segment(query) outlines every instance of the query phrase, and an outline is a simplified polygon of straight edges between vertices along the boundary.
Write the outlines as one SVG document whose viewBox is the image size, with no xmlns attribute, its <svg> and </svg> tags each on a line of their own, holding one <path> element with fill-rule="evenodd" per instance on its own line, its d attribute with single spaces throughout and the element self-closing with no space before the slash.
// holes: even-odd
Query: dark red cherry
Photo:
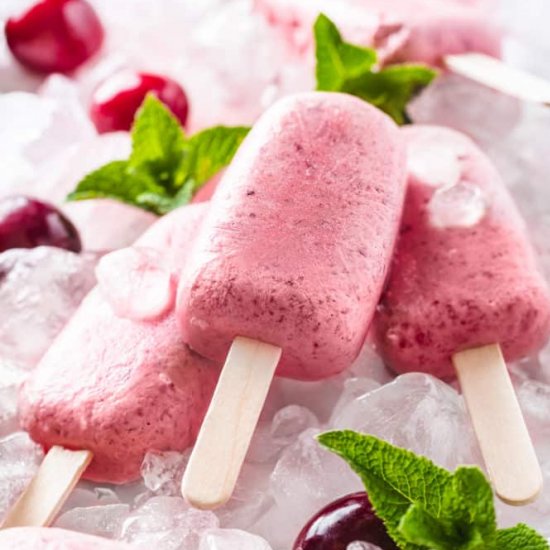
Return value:
<svg viewBox="0 0 550 550">
<path fill-rule="evenodd" d="M 158 75 L 124 71 L 109 78 L 100 85 L 93 94 L 90 115 L 97 129 L 101 133 L 120 130 L 127 131 L 131 128 L 135 114 L 148 93 L 152 93 L 170 109 L 184 126 L 188 115 L 188 101 L 185 92 L 177 82 L 167 77 Z"/>
<path fill-rule="evenodd" d="M 39 246 L 49 246 L 61 248 L 75 252 L 81 252 L 81 241 L 77 230 L 71 222 L 58 210 L 53 206 L 38 200 L 23 196 L 13 196 L 0 199 L 0 252 L 14 248 L 33 248 Z"/>
<path fill-rule="evenodd" d="M 293 546 L 293 550 L 345 550 L 349 544 L 355 541 L 362 541 L 376 545 L 385 550 L 399 550 L 396 545 L 389 536 L 382 521 L 376 516 L 366 493 L 360 492 L 343 497 L 333 502 L 321 510 L 305 525 Z"/>
<path fill-rule="evenodd" d="M 84 0 L 39 0 L 22 13 L 7 20 L 5 29 L 7 41 L 10 49 L 17 60 L 31 70 L 46 73 L 72 71 L 81 65 L 100 49 L 104 36 L 103 27 L 94 9 Z"/>
</svg>

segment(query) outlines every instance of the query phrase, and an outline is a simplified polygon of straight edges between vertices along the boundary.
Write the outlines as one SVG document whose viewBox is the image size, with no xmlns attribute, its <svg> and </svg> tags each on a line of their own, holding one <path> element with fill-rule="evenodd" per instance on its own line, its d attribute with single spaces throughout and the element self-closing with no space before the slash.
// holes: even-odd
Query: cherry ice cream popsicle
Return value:
<svg viewBox="0 0 550 550">
<path fill-rule="evenodd" d="M 98 537 L 56 528 L 21 527 L 0 530 L 0 548 L 12 550 L 130 550 L 132 547 L 127 544 Z"/>
<path fill-rule="evenodd" d="M 405 162 L 401 137 L 395 124 L 382 112 L 356 98 L 343 94 L 312 92 L 284 98 L 264 114 L 248 136 L 218 186 L 189 263 L 181 276 L 177 308 L 184 339 L 195 351 L 218 362 L 228 357 L 183 480 L 183 493 L 196 507 L 211 508 L 223 503 L 230 496 L 276 367 L 278 375 L 303 380 L 318 380 L 336 374 L 350 365 L 360 350 L 381 292 L 393 248 L 404 196 Z"/>
<path fill-rule="evenodd" d="M 308 51 L 313 40 L 312 25 L 319 14 L 324 13 L 335 22 L 346 39 L 355 43 L 375 48 L 382 63 L 410 61 L 439 66 L 514 97 L 544 104 L 550 104 L 550 82 L 512 67 L 500 60 L 502 36 L 501 30 L 496 23 L 490 0 L 472 0 L 468 2 L 461 0 L 342 0 L 335 2 L 328 0 L 255 0 L 256 8 L 265 15 L 269 22 L 280 29 L 285 40 L 299 56 Z"/>
<path fill-rule="evenodd" d="M 457 373 L 496 492 L 502 499 L 515 504 L 525 503 L 537 495 L 541 486 L 540 470 L 502 356 L 511 361 L 536 352 L 550 335 L 550 292 L 538 267 L 523 220 L 493 165 L 470 139 L 450 129 L 426 126 L 411 126 L 401 130 L 408 146 L 409 184 L 401 230 L 393 266 L 375 323 L 380 349 L 387 363 L 398 372 L 423 371 L 448 380 Z"/>
<path fill-rule="evenodd" d="M 42 466 L 46 472 L 58 467 L 59 478 L 50 482 L 52 490 L 61 490 L 60 483 L 67 478 L 67 493 L 83 472 L 84 478 L 102 482 L 125 483 L 139 478 L 142 460 L 148 450 L 184 450 L 194 442 L 219 374 L 216 364 L 192 352 L 182 340 L 173 309 L 175 290 L 172 272 L 184 264 L 190 243 L 207 209 L 206 203 L 181 208 L 163 218 L 138 240 L 134 248 L 115 252 L 103 259 L 98 270 L 100 285 L 90 293 L 23 386 L 20 393 L 20 421 L 33 439 L 50 450 Z M 53 509 L 49 508 L 48 498 L 54 499 L 55 494 L 37 496 L 40 474 L 6 520 L 7 525 L 47 524 L 60 504 L 56 501 Z M 106 298 L 102 272 L 112 268 L 112 277 L 119 278 L 130 287 L 127 296 Z M 150 254 L 156 250 L 163 256 L 154 265 L 140 264 L 142 254 Z M 28 510 L 29 502 L 38 506 L 35 516 L 20 515 Z M 139 308 L 126 302 L 124 298 L 140 301 Z M 132 314 L 134 318 L 122 318 L 119 313 Z M 137 266 L 131 263 L 134 254 L 138 260 Z M 60 465 L 68 461 L 63 471 Z"/>
</svg>

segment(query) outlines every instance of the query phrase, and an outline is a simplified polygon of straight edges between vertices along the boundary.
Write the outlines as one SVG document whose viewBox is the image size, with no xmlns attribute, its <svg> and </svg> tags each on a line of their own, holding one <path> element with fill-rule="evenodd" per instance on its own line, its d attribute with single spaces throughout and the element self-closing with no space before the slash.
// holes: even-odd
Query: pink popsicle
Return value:
<svg viewBox="0 0 550 550">
<path fill-rule="evenodd" d="M 280 28 L 288 40 L 299 49 L 305 49 L 312 39 L 311 27 L 318 14 L 323 12 L 334 20 L 348 40 L 380 50 L 381 58 L 386 61 L 417 61 L 439 66 L 446 55 L 478 52 L 497 57 L 500 55 L 501 32 L 493 22 L 485 2 L 463 2 L 456 0 L 344 0 L 336 3 L 325 0 L 256 0 L 256 7 L 265 14 L 269 21 Z"/>
<path fill-rule="evenodd" d="M 521 217 L 492 163 L 467 137 L 449 129 L 423 126 L 411 126 L 401 130 L 408 144 L 410 173 L 408 192 L 400 236 L 393 266 L 376 322 L 382 352 L 390 365 L 399 372 L 423 371 L 446 379 L 456 375 L 450 358 L 456 352 L 473 347 L 499 342 L 507 360 L 515 360 L 537 351 L 550 336 L 550 296 L 548 288 L 540 272 Z M 457 215 L 456 207 L 445 217 L 445 201 L 452 199 L 453 195 L 471 199 L 472 214 Z"/>
<path fill-rule="evenodd" d="M 377 109 L 351 96 L 316 92 L 297 95 L 281 101 L 264 115 L 246 139 L 218 187 L 192 257 L 180 283 L 177 311 L 185 341 L 202 355 L 218 361 L 223 361 L 235 336 L 244 336 L 282 347 L 283 353 L 278 370 L 279 375 L 306 380 L 316 380 L 336 374 L 350 365 L 362 345 L 382 288 L 392 251 L 404 195 L 404 160 L 400 137 L 393 122 Z"/>
<path fill-rule="evenodd" d="M 48 448 L 56 444 L 71 449 L 86 449 L 93 452 L 94 458 L 83 477 L 99 481 L 122 483 L 138 478 L 142 459 L 148 450 L 183 450 L 192 444 L 200 426 L 219 373 L 216 365 L 189 350 L 180 335 L 175 316 L 170 310 L 159 318 L 141 321 L 118 317 L 102 294 L 100 285 L 89 295 L 22 388 L 20 399 L 21 422 L 35 440 Z M 188 248 L 208 206 L 194 205 L 179 209 L 157 222 L 135 245 L 160 250 L 169 261 L 165 269 L 185 264 Z"/>
<path fill-rule="evenodd" d="M 248 135 L 217 188 L 190 262 L 182 274 L 176 307 L 184 338 L 193 349 L 216 361 L 227 359 L 184 477 L 182 487 L 184 495 L 196 506 L 210 509 L 229 499 L 274 373 L 301 380 L 318 380 L 336 374 L 350 365 L 361 348 L 380 295 L 392 253 L 404 197 L 405 177 L 405 158 L 398 128 L 385 114 L 356 98 L 343 94 L 313 92 L 285 98 L 267 111 Z"/>
<path fill-rule="evenodd" d="M 550 292 L 539 270 L 524 222 L 493 165 L 469 138 L 454 131 L 438 127 L 412 126 L 401 130 L 408 146 L 409 164 L 409 185 L 400 235 L 389 282 L 381 302 L 375 324 L 381 351 L 387 363 L 398 372 L 422 371 L 448 379 L 457 374 L 489 474 L 499 497 L 510 504 L 523 505 L 535 499 L 541 490 L 542 473 L 503 358 L 514 360 L 537 351 L 550 336 Z"/>
</svg>

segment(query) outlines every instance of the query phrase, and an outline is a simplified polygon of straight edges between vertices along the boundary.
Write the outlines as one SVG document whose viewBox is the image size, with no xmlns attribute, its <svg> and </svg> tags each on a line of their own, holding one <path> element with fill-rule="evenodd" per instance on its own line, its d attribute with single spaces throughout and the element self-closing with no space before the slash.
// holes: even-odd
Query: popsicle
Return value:
<svg viewBox="0 0 550 550">
<path fill-rule="evenodd" d="M 189 501 L 200 508 L 212 508 L 224 502 L 231 494 L 275 369 L 278 375 L 303 380 L 317 380 L 334 375 L 349 366 L 360 350 L 380 295 L 391 256 L 404 196 L 405 162 L 401 137 L 394 123 L 382 112 L 354 97 L 343 94 L 312 92 L 284 98 L 262 116 L 245 141 L 219 184 L 191 257 L 181 277 L 176 310 L 185 340 L 197 352 L 219 362 L 230 352 L 182 482 L 182 491 Z"/>
<path fill-rule="evenodd" d="M 544 79 L 517 69 L 501 61 L 501 32 L 490 9 L 491 2 L 480 1 L 466 2 L 454 0 L 342 0 L 336 3 L 329 0 L 255 0 L 255 6 L 272 24 L 280 29 L 285 40 L 301 55 L 308 50 L 313 38 L 311 29 L 315 19 L 320 13 L 324 13 L 334 21 L 348 41 L 377 49 L 380 60 L 384 63 L 406 61 L 421 62 L 444 67 L 453 72 L 519 99 L 550 105 L 550 83 Z"/>
<path fill-rule="evenodd" d="M 490 21 L 488 10 L 480 3 L 470 5 L 452 0 L 345 0 L 336 3 L 325 0 L 255 0 L 255 7 L 265 15 L 269 21 L 280 28 L 287 40 L 300 50 L 304 51 L 313 39 L 311 29 L 318 14 L 323 12 L 336 23 L 347 40 L 379 49 L 384 61 L 412 61 L 439 65 L 445 55 L 469 52 L 479 52 L 498 57 L 500 53 L 500 30 Z"/>
<path fill-rule="evenodd" d="M 145 302 L 156 317 L 148 319 L 141 308 L 141 320 L 120 317 L 115 314 L 101 284 L 90 293 L 23 386 L 20 395 L 20 421 L 33 439 L 51 450 L 42 466 L 47 472 L 67 460 L 64 470 L 70 472 L 75 454 L 66 449 L 83 449 L 78 456 L 85 460 L 93 459 L 83 474 L 84 478 L 102 482 L 123 483 L 139 478 L 141 461 L 148 450 L 184 450 L 194 442 L 220 371 L 215 364 L 191 351 L 182 340 L 173 310 L 176 287 L 152 266 L 149 274 L 139 265 L 139 272 L 128 277 L 120 269 L 113 275 L 134 288 L 136 296 L 129 292 L 128 299 Z M 164 268 L 169 272 L 185 263 L 188 249 L 207 208 L 206 203 L 181 208 L 161 219 L 136 243 L 135 251 L 151 251 L 154 246 L 167 260 Z M 43 516 L 44 505 L 32 524 L 47 523 L 55 509 Z M 22 525 L 17 505 L 6 521 L 8 525 L 14 521 Z M 79 478 L 86 463 L 75 470 L 67 491 Z M 152 276 L 153 302 L 148 296 L 151 292 L 142 282 Z M 36 498 L 37 488 L 30 487 L 31 500 L 45 502 L 45 497 Z M 125 256 L 129 251 L 112 253 Z"/>
<path fill-rule="evenodd" d="M 7 550 L 126 550 L 130 550 L 130 546 L 124 543 L 89 535 L 56 528 L 22 527 L 0 530 L 0 548 Z"/>
<path fill-rule="evenodd" d="M 550 336 L 550 292 L 538 268 L 523 220 L 493 165 L 469 138 L 450 129 L 426 126 L 409 126 L 401 131 L 408 145 L 409 185 L 400 235 L 390 278 L 375 320 L 380 349 L 387 363 L 398 372 L 421 371 L 446 379 L 454 378 L 456 371 L 471 414 L 485 460 L 499 496 L 510 503 L 523 503 L 535 497 L 541 486 L 540 472 L 503 359 L 515 360 L 537 351 Z"/>
</svg>

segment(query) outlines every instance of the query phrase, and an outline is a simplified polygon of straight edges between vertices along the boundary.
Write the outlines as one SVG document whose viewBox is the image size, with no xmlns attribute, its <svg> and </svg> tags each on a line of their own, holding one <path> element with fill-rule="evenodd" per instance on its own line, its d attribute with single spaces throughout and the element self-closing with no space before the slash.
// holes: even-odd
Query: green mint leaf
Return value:
<svg viewBox="0 0 550 550">
<path fill-rule="evenodd" d="M 132 130 L 132 152 L 129 159 L 112 162 L 87 175 L 77 185 L 75 190 L 67 196 L 67 200 L 82 200 L 94 198 L 112 198 L 136 206 L 159 215 L 164 214 L 191 201 L 197 190 L 221 169 L 229 164 L 249 129 L 245 127 L 229 127 L 219 126 L 204 130 L 188 139 L 176 118 L 154 95 L 148 95 L 137 113 Z"/>
<path fill-rule="evenodd" d="M 495 549 L 508 550 L 548 550 L 550 547 L 546 539 L 530 527 L 524 524 L 519 524 L 514 527 L 506 529 L 501 529 L 496 532 L 496 540 L 494 546 Z"/>
<path fill-rule="evenodd" d="M 388 114 L 399 124 L 407 123 L 406 107 L 410 100 L 423 88 L 431 82 L 437 73 L 434 69 L 418 64 L 410 64 L 392 65 L 377 71 L 376 62 L 377 57 L 375 50 L 357 46 L 345 42 L 334 23 L 321 13 L 314 24 L 314 33 L 316 45 L 316 74 L 318 90 L 344 92 L 358 97 L 376 106 Z"/>
<path fill-rule="evenodd" d="M 178 182 L 191 182 L 191 194 L 197 190 L 216 173 L 230 163 L 238 148 L 249 131 L 248 127 L 234 127 L 216 126 L 197 133 L 188 140 L 185 147 L 186 153 L 177 176 Z"/>
<path fill-rule="evenodd" d="M 416 550 L 424 547 L 408 541 L 400 529 L 400 523 L 412 504 L 418 504 L 432 517 L 437 519 L 442 517 L 445 488 L 450 481 L 451 473 L 437 466 L 424 457 L 420 457 L 409 451 L 395 447 L 372 436 L 359 434 L 347 430 L 321 434 L 318 439 L 320 443 L 342 457 L 362 479 L 376 512 L 383 520 L 390 535 L 403 550 Z"/>
<path fill-rule="evenodd" d="M 151 178 L 146 174 L 132 170 L 127 161 L 114 161 L 103 166 L 84 177 L 78 184 L 74 191 L 68 195 L 67 200 L 72 201 L 101 198 L 109 198 L 133 205 L 138 205 L 138 198 L 144 194 L 163 194 L 163 189 Z M 156 209 L 147 207 L 144 209 L 156 213 Z"/>
<path fill-rule="evenodd" d="M 458 530 L 455 525 L 451 522 L 435 518 L 429 514 L 419 505 L 413 504 L 407 511 L 400 522 L 399 531 L 409 543 L 415 544 L 422 548 L 429 548 L 433 550 L 448 550 L 453 547 L 456 550 L 472 550 L 478 547 L 483 541 L 479 536 L 473 539 L 469 538 L 465 541 L 465 535 Z"/>
<path fill-rule="evenodd" d="M 138 111 L 132 129 L 132 151 L 129 161 L 130 166 L 155 178 L 158 184 L 164 187 L 168 192 L 174 189 L 174 177 L 183 160 L 185 138 L 183 130 L 178 121 L 165 105 L 153 95 L 149 94 Z"/>
<path fill-rule="evenodd" d="M 452 476 L 451 483 L 447 488 L 444 500 L 444 505 L 457 522 L 462 522 L 464 526 L 469 525 L 471 540 L 489 540 L 494 534 L 497 528 L 493 494 L 490 483 L 479 468 L 462 466 L 456 469 Z"/>
<path fill-rule="evenodd" d="M 316 47 L 316 67 L 317 89 L 327 91 L 339 91 L 348 79 L 359 76 L 370 71 L 377 61 L 377 55 L 375 50 L 357 46 L 344 42 L 335 24 L 324 14 L 320 14 L 314 23 L 314 32 Z"/>
</svg>

